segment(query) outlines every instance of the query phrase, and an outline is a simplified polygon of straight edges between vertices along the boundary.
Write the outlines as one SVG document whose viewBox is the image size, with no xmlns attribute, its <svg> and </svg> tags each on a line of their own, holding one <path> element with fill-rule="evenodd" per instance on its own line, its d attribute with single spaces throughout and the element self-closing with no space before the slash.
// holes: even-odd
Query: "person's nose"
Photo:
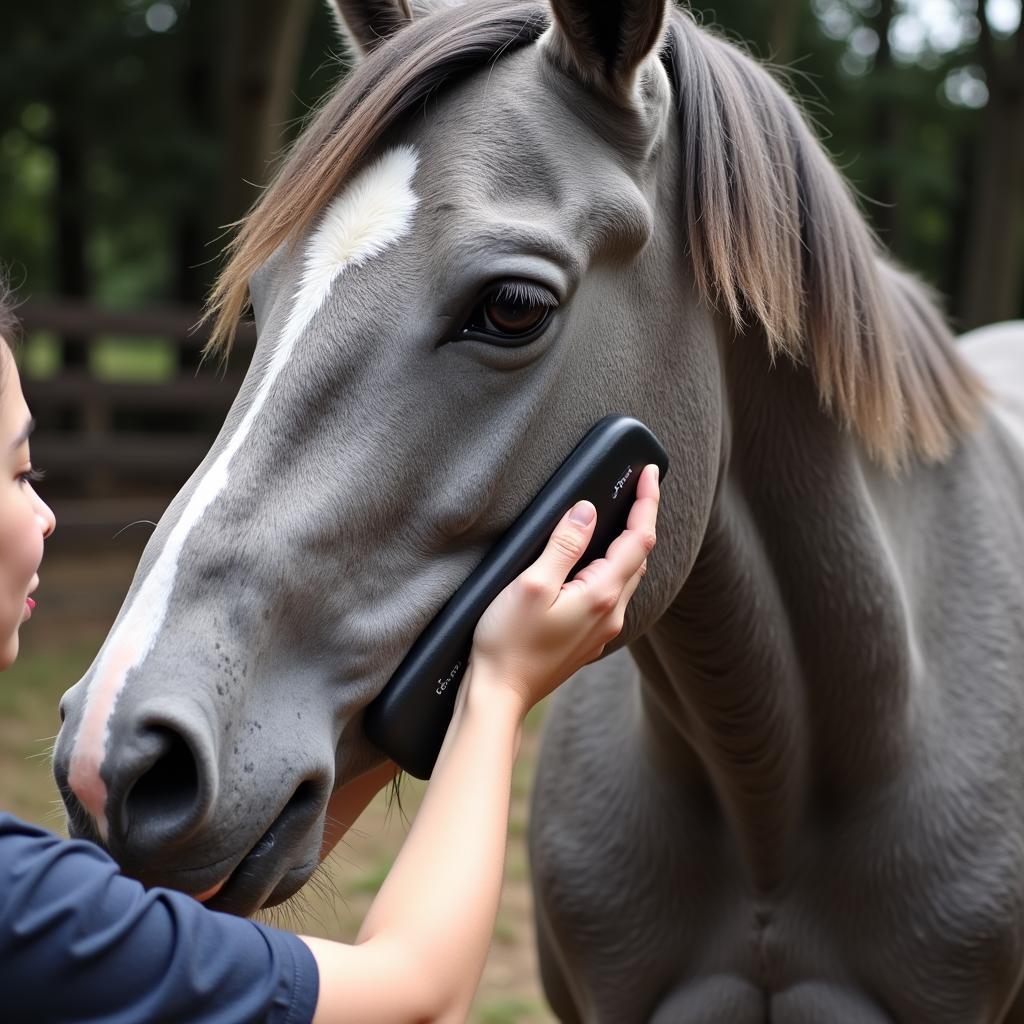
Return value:
<svg viewBox="0 0 1024 1024">
<path fill-rule="evenodd" d="M 36 494 L 37 509 L 36 507 L 36 516 L 41 528 L 44 539 L 48 539 L 53 534 L 56 524 L 56 518 L 51 508 Z"/>
</svg>

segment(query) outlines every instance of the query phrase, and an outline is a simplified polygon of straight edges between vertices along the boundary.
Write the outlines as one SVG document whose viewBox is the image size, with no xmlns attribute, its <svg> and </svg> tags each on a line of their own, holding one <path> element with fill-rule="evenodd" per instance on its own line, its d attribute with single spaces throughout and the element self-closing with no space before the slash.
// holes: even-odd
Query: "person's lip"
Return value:
<svg viewBox="0 0 1024 1024">
<path fill-rule="evenodd" d="M 32 613 L 36 606 L 36 601 L 31 596 L 27 596 L 25 602 L 25 620 L 31 617 Z"/>
</svg>

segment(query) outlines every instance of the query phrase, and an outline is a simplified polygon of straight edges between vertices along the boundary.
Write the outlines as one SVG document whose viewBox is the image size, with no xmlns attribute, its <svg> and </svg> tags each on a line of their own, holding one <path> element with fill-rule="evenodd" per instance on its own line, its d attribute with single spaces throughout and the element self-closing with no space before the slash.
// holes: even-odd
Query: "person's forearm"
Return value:
<svg viewBox="0 0 1024 1024">
<path fill-rule="evenodd" d="M 504 863 L 512 772 L 524 710 L 518 698 L 508 688 L 488 686 L 479 673 L 485 670 L 471 665 L 462 685 L 454 716 L 415 822 L 401 852 L 364 921 L 357 943 L 383 938 L 406 944 L 413 961 L 436 990 L 440 1015 L 462 1019 L 470 1004 L 485 961 L 497 912 Z"/>
<path fill-rule="evenodd" d="M 315 1024 L 394 1024 L 463 1021 L 467 1013 L 486 957 L 498 905 L 505 850 L 512 769 L 524 713 L 582 666 L 595 660 L 622 627 L 626 604 L 642 578 L 653 542 L 658 499 L 656 466 L 642 472 L 626 530 L 608 547 L 606 557 L 593 561 L 566 584 L 566 576 L 589 544 L 595 521 L 593 504 L 581 501 L 561 519 L 540 557 L 494 599 L 474 630 L 473 653 L 457 706 L 417 819 L 353 946 L 306 938 L 321 975 Z"/>
</svg>

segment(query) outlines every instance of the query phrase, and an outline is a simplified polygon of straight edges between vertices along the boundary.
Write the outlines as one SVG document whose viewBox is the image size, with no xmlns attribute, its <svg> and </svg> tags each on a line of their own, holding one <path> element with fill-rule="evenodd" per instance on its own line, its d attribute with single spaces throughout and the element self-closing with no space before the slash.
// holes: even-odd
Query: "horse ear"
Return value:
<svg viewBox="0 0 1024 1024">
<path fill-rule="evenodd" d="M 409 0 L 327 0 L 336 16 L 341 34 L 359 58 L 364 57 L 402 28 L 411 23 L 413 17 Z"/>
<path fill-rule="evenodd" d="M 548 42 L 554 57 L 587 82 L 599 84 L 615 93 L 627 96 L 631 94 L 636 71 L 662 38 L 666 18 L 667 0 L 550 0 L 554 18 Z"/>
</svg>

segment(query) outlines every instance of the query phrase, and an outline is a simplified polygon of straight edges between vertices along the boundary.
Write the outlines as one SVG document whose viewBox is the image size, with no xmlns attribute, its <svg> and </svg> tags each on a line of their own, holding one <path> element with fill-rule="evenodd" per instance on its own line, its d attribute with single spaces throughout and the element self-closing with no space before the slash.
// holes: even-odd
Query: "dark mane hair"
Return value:
<svg viewBox="0 0 1024 1024">
<path fill-rule="evenodd" d="M 771 350 L 810 367 L 823 405 L 843 426 L 857 432 L 874 458 L 893 470 L 915 455 L 929 462 L 944 459 L 977 416 L 982 388 L 956 352 L 952 336 L 926 286 L 894 265 L 865 223 L 847 185 L 811 131 L 797 105 L 766 70 L 739 49 L 697 25 L 689 14 L 672 6 L 662 58 L 673 82 L 681 127 L 686 242 L 702 297 L 731 321 L 737 332 L 760 330 Z M 284 242 L 295 243 L 346 179 L 371 154 L 386 132 L 440 87 L 539 38 L 551 17 L 546 3 L 477 0 L 416 20 L 368 56 L 320 111 L 228 247 L 228 262 L 212 293 L 206 314 L 215 320 L 209 349 L 227 354 L 239 316 L 246 307 L 249 276 Z"/>
</svg>

